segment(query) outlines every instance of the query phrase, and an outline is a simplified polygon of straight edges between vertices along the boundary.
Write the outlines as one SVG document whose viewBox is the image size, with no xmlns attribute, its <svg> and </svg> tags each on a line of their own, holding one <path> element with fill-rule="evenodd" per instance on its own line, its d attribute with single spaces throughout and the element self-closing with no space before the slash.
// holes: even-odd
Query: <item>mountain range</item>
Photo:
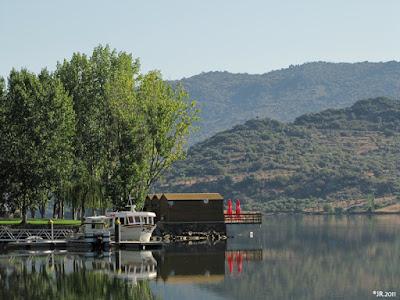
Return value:
<svg viewBox="0 0 400 300">
<path fill-rule="evenodd" d="M 186 89 L 191 97 L 197 101 L 201 112 L 201 121 L 197 124 L 199 129 L 190 139 L 191 145 L 224 130 L 252 119 L 268 117 L 283 122 L 289 122 L 306 113 L 318 112 L 330 108 L 343 108 L 351 105 L 358 100 L 382 96 L 394 98 L 400 98 L 400 63 L 395 61 L 375 63 L 368 62 L 350 63 L 339 63 L 317 62 L 307 63 L 300 65 L 293 65 L 287 68 L 258 75 L 244 73 L 240 74 L 234 74 L 227 72 L 209 72 L 171 82 L 173 85 L 180 84 Z"/>
</svg>

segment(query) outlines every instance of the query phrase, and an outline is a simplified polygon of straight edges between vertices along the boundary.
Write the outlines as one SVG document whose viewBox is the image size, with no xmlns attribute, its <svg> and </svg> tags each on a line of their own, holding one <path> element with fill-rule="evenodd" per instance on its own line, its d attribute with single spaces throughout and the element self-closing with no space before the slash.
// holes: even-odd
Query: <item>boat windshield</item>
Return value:
<svg viewBox="0 0 400 300">
<path fill-rule="evenodd" d="M 124 225 L 125 224 L 141 224 L 154 225 L 154 217 L 150 216 L 142 216 L 128 215 L 124 217 L 119 217 L 120 224 Z M 110 220 L 110 226 L 112 226 L 113 222 L 114 221 Z"/>
</svg>

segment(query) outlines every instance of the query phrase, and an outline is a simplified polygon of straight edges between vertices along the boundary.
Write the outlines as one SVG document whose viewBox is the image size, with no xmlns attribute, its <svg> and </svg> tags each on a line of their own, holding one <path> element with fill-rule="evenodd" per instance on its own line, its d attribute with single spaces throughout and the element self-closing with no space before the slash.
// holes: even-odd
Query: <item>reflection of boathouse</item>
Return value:
<svg viewBox="0 0 400 300">
<path fill-rule="evenodd" d="M 158 223 L 157 224 L 160 230 L 177 234 L 190 231 L 197 232 L 201 232 L 213 230 L 225 234 L 226 230 L 224 219 L 224 198 L 218 193 L 180 193 L 178 194 L 170 193 L 151 195 L 147 196 L 145 203 L 144 210 L 148 211 L 152 211 L 156 213 Z"/>
<path fill-rule="evenodd" d="M 157 261 L 157 277 L 168 283 L 178 283 L 182 284 L 187 283 L 203 283 L 223 281 L 225 273 L 225 243 L 218 243 L 218 244 L 211 246 L 205 244 L 203 245 L 172 245 L 165 248 L 165 252 L 161 253 L 154 253 L 154 256 Z"/>
<path fill-rule="evenodd" d="M 205 244 L 196 244 L 192 245 L 182 244 L 178 244 L 167 246 L 163 252 L 158 252 L 152 253 L 157 262 L 157 279 L 171 284 L 172 283 L 184 284 L 189 283 L 215 283 L 224 280 L 227 271 L 229 275 L 239 275 L 250 261 L 262 261 L 262 249 L 240 250 L 226 250 L 226 243 L 218 243 L 212 246 Z"/>
</svg>

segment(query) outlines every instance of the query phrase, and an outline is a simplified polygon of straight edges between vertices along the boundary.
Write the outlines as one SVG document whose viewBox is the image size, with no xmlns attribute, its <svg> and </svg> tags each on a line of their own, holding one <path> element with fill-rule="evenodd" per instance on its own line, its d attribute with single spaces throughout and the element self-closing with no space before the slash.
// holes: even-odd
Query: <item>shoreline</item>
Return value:
<svg viewBox="0 0 400 300">
<path fill-rule="evenodd" d="M 384 212 L 380 211 L 376 212 L 353 212 L 343 213 L 315 212 L 306 212 L 302 211 L 298 212 L 278 211 L 280 212 L 264 212 L 265 217 L 266 216 L 271 215 L 328 215 L 340 216 L 357 215 L 371 215 L 369 216 L 378 215 L 400 215 L 400 211 L 398 212 Z"/>
</svg>

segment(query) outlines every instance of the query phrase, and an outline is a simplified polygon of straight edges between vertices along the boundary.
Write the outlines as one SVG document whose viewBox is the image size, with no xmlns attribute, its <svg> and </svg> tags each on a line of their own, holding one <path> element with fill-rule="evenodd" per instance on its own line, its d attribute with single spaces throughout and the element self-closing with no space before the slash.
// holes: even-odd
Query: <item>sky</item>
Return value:
<svg viewBox="0 0 400 300">
<path fill-rule="evenodd" d="M 73 52 L 89 53 L 99 44 L 108 44 L 119 51 L 127 51 L 140 59 L 143 72 L 156 69 L 161 71 L 165 79 L 178 79 L 209 71 L 227 71 L 237 73 L 263 73 L 297 64 L 314 61 L 347 62 L 400 60 L 400 0 L 279 0 L 275 1 L 237 0 L 149 0 L 145 1 L 127 0 L 104 1 L 100 0 L 25 0 L 0 0 L 0 76 L 6 77 L 12 68 L 27 68 L 37 73 L 43 66 L 53 71 L 57 62 L 70 57 Z"/>
</svg>

